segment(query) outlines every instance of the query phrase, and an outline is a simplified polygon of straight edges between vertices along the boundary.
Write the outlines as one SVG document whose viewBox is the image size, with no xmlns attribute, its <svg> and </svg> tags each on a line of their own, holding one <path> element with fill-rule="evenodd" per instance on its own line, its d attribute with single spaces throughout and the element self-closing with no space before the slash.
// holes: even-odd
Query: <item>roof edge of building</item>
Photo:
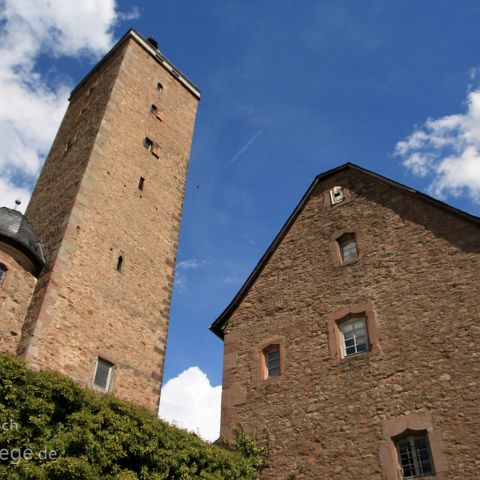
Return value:
<svg viewBox="0 0 480 480">
<path fill-rule="evenodd" d="M 316 176 L 314 180 L 272 242 L 260 259 L 257 264 L 233 299 L 230 303 L 214 322 L 210 325 L 209 329 L 222 340 L 224 336 L 224 330 L 230 317 L 242 301 L 281 242 L 303 209 L 319 182 L 345 169 L 349 168 L 361 174 L 369 176 L 420 199 L 473 223 L 480 225 L 480 218 L 458 209 L 407 186 L 352 163 L 348 162 Z"/>
</svg>

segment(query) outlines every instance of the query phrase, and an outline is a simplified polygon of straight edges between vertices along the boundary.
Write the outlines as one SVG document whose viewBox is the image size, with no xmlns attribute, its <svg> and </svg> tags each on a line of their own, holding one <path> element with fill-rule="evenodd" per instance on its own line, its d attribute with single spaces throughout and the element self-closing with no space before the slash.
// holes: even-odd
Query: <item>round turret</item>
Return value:
<svg viewBox="0 0 480 480">
<path fill-rule="evenodd" d="M 9 255 L 13 258 L 28 271 L 37 276 L 46 263 L 46 259 L 44 254 L 43 249 L 31 224 L 21 212 L 3 206 L 0 210 L 0 250 Z"/>
</svg>

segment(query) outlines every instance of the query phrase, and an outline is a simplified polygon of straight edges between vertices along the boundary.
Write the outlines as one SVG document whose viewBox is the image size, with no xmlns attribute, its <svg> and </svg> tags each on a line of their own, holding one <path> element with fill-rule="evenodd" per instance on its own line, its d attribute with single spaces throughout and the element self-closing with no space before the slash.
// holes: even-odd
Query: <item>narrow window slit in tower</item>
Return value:
<svg viewBox="0 0 480 480">
<path fill-rule="evenodd" d="M 123 255 L 121 255 L 118 257 L 117 264 L 117 271 L 121 273 L 123 269 L 124 262 L 124 258 Z"/>
<path fill-rule="evenodd" d="M 143 191 L 144 187 L 145 178 L 144 177 L 140 177 L 138 187 L 139 190 Z"/>
<path fill-rule="evenodd" d="M 159 92 L 161 92 L 163 90 L 163 86 L 159 81 L 157 84 L 156 90 Z"/>
</svg>

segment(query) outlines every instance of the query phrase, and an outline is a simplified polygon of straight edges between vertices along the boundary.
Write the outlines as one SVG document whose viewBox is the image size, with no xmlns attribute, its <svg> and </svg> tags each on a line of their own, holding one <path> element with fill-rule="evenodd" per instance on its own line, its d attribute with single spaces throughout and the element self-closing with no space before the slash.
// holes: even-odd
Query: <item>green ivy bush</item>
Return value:
<svg viewBox="0 0 480 480">
<path fill-rule="evenodd" d="M 109 396 L 101 396 L 82 388 L 59 374 L 48 372 L 31 372 L 22 362 L 0 355 L 0 477 L 12 480 L 162 480 L 216 479 L 227 480 L 252 480 L 257 478 L 259 468 L 258 451 L 250 457 L 244 446 L 246 441 L 243 437 L 238 447 L 222 448 L 204 442 L 196 436 L 166 424 L 147 411 Z"/>
</svg>

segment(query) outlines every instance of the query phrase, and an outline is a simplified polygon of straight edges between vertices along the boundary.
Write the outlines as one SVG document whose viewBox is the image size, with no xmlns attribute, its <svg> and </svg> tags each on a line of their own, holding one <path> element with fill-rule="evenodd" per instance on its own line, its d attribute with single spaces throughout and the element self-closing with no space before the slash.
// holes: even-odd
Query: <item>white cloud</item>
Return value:
<svg viewBox="0 0 480 480">
<path fill-rule="evenodd" d="M 87 55 L 95 59 L 113 44 L 112 29 L 118 18 L 115 0 L 0 0 L 0 140 L 2 147 L 0 158 L 0 206 L 4 204 L 11 206 L 12 197 L 21 196 L 25 207 L 30 195 L 30 191 L 52 142 L 67 105 L 67 98 L 73 85 L 58 77 L 48 81 L 37 69 L 37 61 L 40 55 L 77 57 Z"/>
<path fill-rule="evenodd" d="M 418 128 L 409 136 L 405 140 L 398 142 L 395 148 L 395 154 L 402 159 L 402 164 L 415 175 L 429 178 L 430 182 L 428 191 L 433 195 L 443 198 L 449 195 L 457 196 L 466 195 L 475 202 L 480 203 L 480 90 L 469 91 L 467 99 L 465 113 L 445 116 L 438 119 L 428 119 L 422 127 Z"/>
<path fill-rule="evenodd" d="M 187 260 L 185 260 L 178 263 L 177 268 L 177 269 L 190 270 L 196 269 L 203 266 L 207 264 L 207 262 L 203 260 L 191 259 Z"/>
<path fill-rule="evenodd" d="M 176 377 L 168 381 L 162 388 L 159 416 L 163 419 L 179 427 L 196 433 L 207 441 L 215 441 L 219 436 L 220 428 L 221 386 L 212 387 L 206 374 L 194 366 L 189 368 Z"/>
</svg>

